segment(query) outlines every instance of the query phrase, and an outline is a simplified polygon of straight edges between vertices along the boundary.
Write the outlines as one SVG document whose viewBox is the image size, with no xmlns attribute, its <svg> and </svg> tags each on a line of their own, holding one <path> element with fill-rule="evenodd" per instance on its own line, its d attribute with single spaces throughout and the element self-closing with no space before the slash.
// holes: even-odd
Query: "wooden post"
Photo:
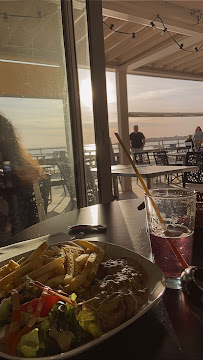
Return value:
<svg viewBox="0 0 203 360">
<path fill-rule="evenodd" d="M 120 70 L 116 71 L 116 79 L 117 97 L 117 101 L 118 123 L 118 131 L 121 138 L 123 142 L 126 147 L 130 151 L 129 128 L 128 112 L 128 108 L 127 85 L 127 81 L 126 72 L 125 70 L 119 71 Z M 123 177 L 121 178 L 122 190 L 125 191 L 131 191 L 132 189 L 132 181 L 130 177 Z M 119 147 L 119 151 L 120 163 L 123 164 L 129 164 L 129 159 L 128 161 L 127 157 L 120 146 Z"/>
<path fill-rule="evenodd" d="M 95 131 L 96 152 L 99 198 L 100 203 L 106 203 L 113 200 L 112 187 L 110 152 L 108 117 L 106 91 L 105 59 L 104 47 L 104 43 L 102 9 L 102 1 L 100 0 L 94 1 L 88 0 L 86 1 L 87 7 L 88 31 L 90 54 L 90 60 L 91 76 L 93 96 L 94 125 Z"/>
</svg>

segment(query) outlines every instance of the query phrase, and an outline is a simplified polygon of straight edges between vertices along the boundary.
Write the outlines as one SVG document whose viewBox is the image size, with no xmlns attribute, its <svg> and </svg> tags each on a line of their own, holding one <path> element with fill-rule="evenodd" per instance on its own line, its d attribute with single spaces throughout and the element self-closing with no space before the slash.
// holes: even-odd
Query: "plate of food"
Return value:
<svg viewBox="0 0 203 360">
<path fill-rule="evenodd" d="M 119 332 L 144 314 L 158 301 L 165 291 L 165 277 L 162 271 L 154 264 L 147 259 L 131 250 L 109 243 L 93 240 L 88 240 L 81 239 L 54 244 L 53 238 L 48 238 L 39 245 L 35 250 L 24 252 L 22 247 L 22 253 L 15 257 L 9 258 L 0 263 L 0 294 L 1 298 L 0 309 L 0 358 L 16 360 L 39 358 L 47 360 L 67 359 L 89 349 Z"/>
</svg>

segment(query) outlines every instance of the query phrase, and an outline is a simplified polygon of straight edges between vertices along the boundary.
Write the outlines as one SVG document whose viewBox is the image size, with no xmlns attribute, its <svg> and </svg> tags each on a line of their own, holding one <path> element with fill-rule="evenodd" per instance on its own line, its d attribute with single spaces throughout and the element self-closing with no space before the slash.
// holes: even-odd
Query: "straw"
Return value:
<svg viewBox="0 0 203 360">
<path fill-rule="evenodd" d="M 120 137 L 118 133 L 114 133 L 117 138 L 122 148 L 130 162 L 142 186 L 145 192 L 150 198 L 150 200 L 159 219 L 165 231 L 166 229 L 167 231 L 167 227 L 155 203 L 152 198 L 148 189 L 143 179 L 133 161 L 128 151 Z M 173 242 L 170 238 L 166 238 L 167 241 L 172 250 L 183 267 L 185 269 L 189 266 L 180 253 L 176 247 Z"/>
</svg>

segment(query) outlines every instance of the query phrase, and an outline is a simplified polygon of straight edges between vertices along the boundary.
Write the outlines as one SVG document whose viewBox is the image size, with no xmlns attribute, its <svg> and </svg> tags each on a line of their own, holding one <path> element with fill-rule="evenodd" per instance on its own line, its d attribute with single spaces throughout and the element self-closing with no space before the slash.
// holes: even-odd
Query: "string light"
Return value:
<svg viewBox="0 0 203 360">
<path fill-rule="evenodd" d="M 151 21 L 150 24 L 152 26 L 153 30 L 155 30 L 155 26 L 156 27 L 153 21 Z"/>
<path fill-rule="evenodd" d="M 4 22 L 8 22 L 9 18 L 10 17 L 23 18 L 27 18 L 40 19 L 46 16 L 50 15 L 59 11 L 60 10 L 58 10 L 48 13 L 42 15 L 40 10 L 39 10 L 35 13 L 38 15 L 34 16 L 28 15 L 12 14 L 5 12 L 0 12 L 0 15 L 4 16 L 3 17 Z M 114 26 L 112 23 L 112 27 L 113 26 L 111 30 L 112 30 Z"/>
<path fill-rule="evenodd" d="M 3 14 L 3 18 L 5 22 L 8 22 L 8 15 L 5 11 Z"/>
<path fill-rule="evenodd" d="M 167 28 L 164 28 L 162 32 L 161 31 L 161 35 L 164 35 L 167 30 Z"/>
<path fill-rule="evenodd" d="M 161 33 L 161 35 L 164 35 L 166 32 L 170 38 L 174 41 L 179 48 L 181 50 L 192 53 L 197 52 L 203 47 L 203 42 L 199 47 L 195 46 L 193 50 L 188 50 L 184 48 L 184 44 L 178 42 L 168 30 L 159 14 L 150 22 L 150 23 L 140 30 L 139 31 L 130 33 L 131 32 L 125 32 L 119 31 L 114 29 L 114 24 L 111 24 L 110 26 L 104 21 L 103 20 L 103 24 L 107 26 L 110 30 L 116 33 L 124 34 L 127 35 L 131 35 L 132 38 L 135 39 L 137 34 L 138 34 L 150 27 L 154 30 L 155 30 L 156 26 L 154 22 L 158 19 L 161 23 L 163 27 L 163 29 Z"/>
</svg>

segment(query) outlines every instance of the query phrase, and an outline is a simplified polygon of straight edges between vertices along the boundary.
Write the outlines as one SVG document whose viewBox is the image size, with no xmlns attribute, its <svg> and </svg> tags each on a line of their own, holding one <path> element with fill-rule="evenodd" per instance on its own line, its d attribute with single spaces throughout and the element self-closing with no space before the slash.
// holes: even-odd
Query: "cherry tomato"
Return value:
<svg viewBox="0 0 203 360">
<path fill-rule="evenodd" d="M 54 304 L 56 304 L 60 299 L 61 298 L 56 295 L 50 295 L 52 294 L 48 295 L 47 296 L 44 302 L 40 315 L 40 317 L 46 317 L 51 310 Z M 33 313 L 34 313 L 36 309 L 39 302 L 39 298 L 35 298 L 37 299 L 34 299 L 21 305 L 20 310 L 24 312 Z"/>
</svg>

